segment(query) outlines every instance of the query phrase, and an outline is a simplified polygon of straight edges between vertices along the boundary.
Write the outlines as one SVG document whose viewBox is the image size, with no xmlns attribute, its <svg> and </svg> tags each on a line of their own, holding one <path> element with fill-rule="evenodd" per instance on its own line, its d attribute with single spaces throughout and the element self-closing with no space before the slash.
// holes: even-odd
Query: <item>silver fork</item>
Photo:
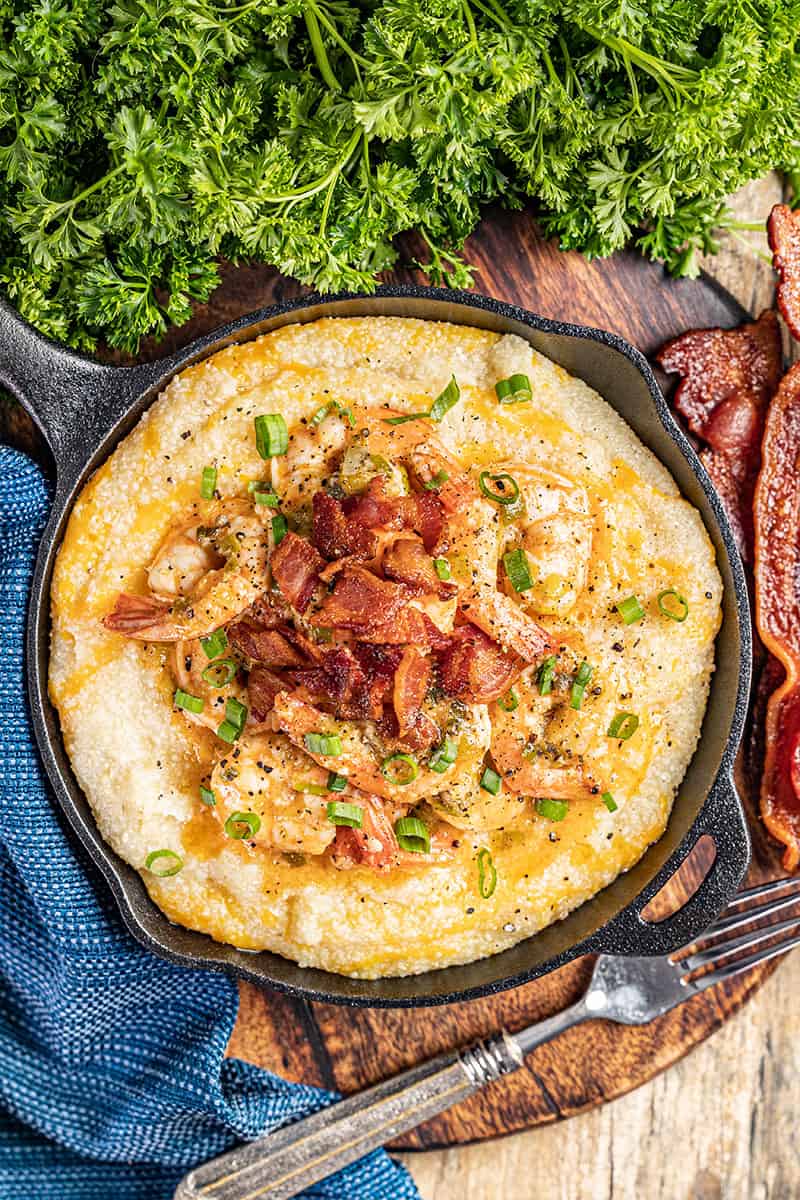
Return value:
<svg viewBox="0 0 800 1200">
<path fill-rule="evenodd" d="M 800 945 L 800 910 L 794 916 L 762 924 L 800 902 L 800 879 L 786 879 L 741 892 L 702 937 L 667 958 L 599 956 L 586 992 L 574 1005 L 513 1035 L 505 1030 L 470 1047 L 447 1052 L 253 1142 L 233 1150 L 191 1171 L 178 1186 L 174 1200 L 285 1200 L 473 1094 L 488 1083 L 520 1068 L 529 1051 L 579 1023 L 600 1018 L 628 1025 L 645 1024 L 702 991 Z"/>
</svg>

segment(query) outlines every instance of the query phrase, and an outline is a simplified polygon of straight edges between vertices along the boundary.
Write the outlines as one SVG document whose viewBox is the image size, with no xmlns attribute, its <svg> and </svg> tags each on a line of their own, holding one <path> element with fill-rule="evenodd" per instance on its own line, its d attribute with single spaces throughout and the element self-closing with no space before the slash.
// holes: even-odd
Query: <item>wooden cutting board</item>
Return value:
<svg viewBox="0 0 800 1200">
<path fill-rule="evenodd" d="M 240 1013 L 228 1052 L 296 1080 L 351 1092 L 437 1053 L 505 1026 L 513 1030 L 571 1004 L 585 985 L 592 964 L 585 958 L 529 985 L 486 1000 L 415 1011 L 349 1009 L 298 1001 L 242 983 Z M 421 1149 L 464 1143 L 508 1133 L 576 1114 L 627 1092 L 663 1070 L 712 1033 L 749 999 L 775 967 L 773 963 L 707 992 L 645 1028 L 625 1028 L 598 1021 L 573 1030 L 529 1056 L 525 1068 L 402 1138 L 397 1147 Z M 548 316 L 601 327 L 621 334 L 649 356 L 667 339 L 694 326 L 735 325 L 747 316 L 734 299 L 709 279 L 674 281 L 656 266 L 628 252 L 593 264 L 542 241 L 529 214 L 492 212 L 467 247 L 477 290 Z M 225 268 L 224 281 L 210 304 L 199 308 L 191 324 L 171 333 L 162 344 L 144 346 L 142 357 L 155 357 L 228 320 L 303 291 L 297 284 L 261 267 Z M 756 814 L 757 753 L 742 756 L 739 783 L 750 812 L 755 851 L 749 883 L 780 876 L 780 854 L 764 833 Z M 705 845 L 672 890 L 672 899 L 703 874 L 710 860 Z M 387 279 L 393 282 L 422 282 L 420 275 L 410 267 L 396 269 Z M 420 249 L 409 241 L 403 249 L 409 263 Z"/>
</svg>

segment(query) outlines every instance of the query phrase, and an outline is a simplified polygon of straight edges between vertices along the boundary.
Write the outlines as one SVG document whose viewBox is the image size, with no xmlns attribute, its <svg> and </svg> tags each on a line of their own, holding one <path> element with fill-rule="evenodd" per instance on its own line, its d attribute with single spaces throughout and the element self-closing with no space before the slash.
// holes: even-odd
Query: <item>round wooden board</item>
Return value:
<svg viewBox="0 0 800 1200">
<path fill-rule="evenodd" d="M 432 1055 L 503 1027 L 514 1030 L 572 1003 L 585 985 L 592 964 L 585 958 L 529 985 L 486 1000 L 414 1011 L 348 1009 L 298 1001 L 242 984 L 240 1015 L 227 1051 L 290 1078 L 351 1093 Z M 621 1095 L 663 1071 L 709 1035 L 746 1002 L 776 966 L 774 962 L 698 996 L 645 1028 L 627 1028 L 593 1021 L 534 1051 L 523 1069 L 397 1141 L 396 1148 L 424 1150 L 498 1136 L 576 1114 Z M 674 281 L 634 253 L 589 263 L 577 254 L 565 254 L 541 240 L 528 213 L 491 212 L 467 247 L 477 290 L 551 317 L 595 325 L 620 333 L 650 356 L 662 342 L 692 327 L 737 324 L 747 315 L 729 295 L 708 279 Z M 208 305 L 201 306 L 190 324 L 170 333 L 164 342 L 144 346 L 142 357 L 155 357 L 228 320 L 268 304 L 297 295 L 304 289 L 264 267 L 225 268 L 223 284 Z M 754 801 L 758 762 L 741 763 L 739 783 L 751 816 L 754 850 L 750 884 L 780 876 L 780 855 L 762 830 Z M 394 270 L 387 278 L 393 282 L 421 281 L 412 267 Z M 404 248 L 409 262 L 420 249 L 410 241 Z"/>
</svg>

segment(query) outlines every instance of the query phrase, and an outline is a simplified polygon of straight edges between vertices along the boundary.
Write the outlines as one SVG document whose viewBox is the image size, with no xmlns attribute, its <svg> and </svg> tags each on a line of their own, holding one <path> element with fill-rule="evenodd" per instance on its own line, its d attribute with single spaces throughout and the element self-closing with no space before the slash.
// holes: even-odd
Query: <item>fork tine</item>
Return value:
<svg viewBox="0 0 800 1200">
<path fill-rule="evenodd" d="M 730 904 L 723 914 L 693 945 L 705 943 L 723 933 L 731 933 L 754 921 L 774 915 L 798 902 L 800 898 L 800 878 L 776 881 L 776 884 L 766 884 L 743 893 Z M 791 888 L 789 893 L 773 900 L 772 896 L 785 890 L 787 883 Z M 755 899 L 766 902 L 753 904 L 749 907 L 742 907 L 746 902 Z"/>
<path fill-rule="evenodd" d="M 695 992 L 702 991 L 709 987 L 729 979 L 748 970 L 757 965 L 768 962 L 773 958 L 786 953 L 794 947 L 800 945 L 800 932 L 793 937 L 766 950 L 758 951 L 742 959 L 738 960 L 700 977 L 697 981 L 691 980 L 688 986 Z"/>
<path fill-rule="evenodd" d="M 800 915 L 779 922 L 754 929 L 749 929 L 738 937 L 728 938 L 681 960 L 679 966 L 688 973 L 711 964 L 720 963 L 743 950 L 750 950 L 770 940 L 779 934 L 792 930 L 800 931 Z"/>
<path fill-rule="evenodd" d="M 754 900 L 767 896 L 771 896 L 785 888 L 790 887 L 795 890 L 800 890 L 800 875 L 783 877 L 739 892 L 728 905 L 722 914 L 722 918 L 737 911 Z"/>
</svg>

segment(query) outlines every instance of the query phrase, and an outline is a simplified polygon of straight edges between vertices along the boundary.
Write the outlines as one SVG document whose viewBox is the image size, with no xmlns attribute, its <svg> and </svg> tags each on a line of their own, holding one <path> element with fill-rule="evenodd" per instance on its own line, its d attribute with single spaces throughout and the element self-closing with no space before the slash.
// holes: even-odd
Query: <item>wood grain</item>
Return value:
<svg viewBox="0 0 800 1200">
<path fill-rule="evenodd" d="M 629 253 L 589 264 L 578 254 L 564 254 L 541 240 L 529 213 L 492 212 L 467 247 L 477 289 L 548 316 L 601 326 L 622 334 L 647 353 L 690 326 L 736 324 L 745 309 L 755 313 L 771 301 L 772 277 L 758 259 L 728 245 L 712 266 L 717 279 L 670 281 L 660 268 Z M 240 1015 L 227 1052 L 299 1080 L 350 1092 L 444 1048 L 469 1041 L 504 1024 L 514 1030 L 573 1001 L 585 983 L 591 964 L 584 960 L 525 987 L 489 1000 L 411 1013 L 343 1009 L 300 1002 L 242 985 Z M 524 1070 L 407 1136 L 401 1145 L 417 1149 L 473 1142 L 592 1110 L 662 1072 L 729 1019 L 765 981 L 772 968 L 764 968 L 697 998 L 645 1029 L 622 1029 L 599 1023 L 573 1031 L 530 1056 Z M 795 1195 L 798 1191 L 724 1190 L 719 1172 L 702 1170 L 674 1191 L 644 1188 L 643 1163 L 616 1130 L 613 1108 L 601 1110 L 609 1161 L 597 1163 L 590 1143 L 580 1141 L 583 1182 L 565 1182 L 558 1155 L 551 1161 L 549 1178 L 538 1177 L 536 1191 L 522 1194 L 583 1200 L 646 1195 L 658 1200 L 684 1195 L 704 1200 L 746 1200 Z M 210 303 L 199 308 L 190 326 L 171 332 L 165 343 L 145 345 L 142 358 L 155 357 L 222 323 L 254 309 L 301 293 L 301 287 L 262 266 L 223 267 L 223 282 Z M 496 1155 L 482 1157 L 476 1148 L 456 1161 L 451 1155 L 425 1158 L 435 1166 L 418 1173 L 428 1200 L 516 1194 L 528 1141 L 517 1140 L 499 1177 L 495 1170 Z M 780 856 L 759 825 L 752 796 L 748 797 L 756 841 L 752 881 L 775 876 Z M 774 180 L 756 186 L 738 212 L 746 218 L 762 214 L 776 198 Z M 680 1068 L 659 1084 L 659 1094 L 674 1100 Z M 412 268 L 399 268 L 388 279 L 398 282 L 420 281 Z M 656 1137 L 660 1120 L 652 1113 L 639 1127 Z M 621 1189 L 613 1180 L 621 1156 L 625 1161 L 626 1183 Z M 771 1083 L 762 1064 L 759 1086 L 764 1094 Z M 14 441 L 25 441 L 26 431 L 14 426 Z M 638 1112 L 636 1100 L 624 1101 Z"/>
</svg>

